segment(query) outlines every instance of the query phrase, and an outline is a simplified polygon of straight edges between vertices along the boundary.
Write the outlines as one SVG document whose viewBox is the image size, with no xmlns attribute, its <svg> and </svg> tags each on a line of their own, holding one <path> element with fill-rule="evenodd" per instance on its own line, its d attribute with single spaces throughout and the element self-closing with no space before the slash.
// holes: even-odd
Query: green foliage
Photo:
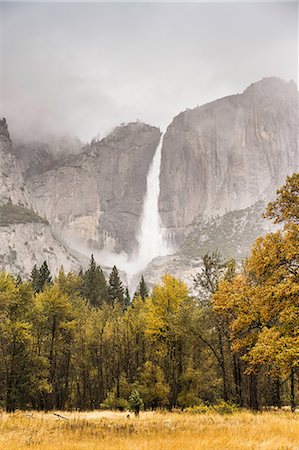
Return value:
<svg viewBox="0 0 299 450">
<path fill-rule="evenodd" d="M 124 309 L 125 309 L 130 305 L 131 301 L 131 300 L 128 288 L 126 288 L 124 298 Z"/>
<path fill-rule="evenodd" d="M 109 278 L 108 295 L 110 304 L 113 306 L 118 304 L 119 305 L 125 309 L 126 305 L 126 303 L 124 293 L 124 288 L 122 283 L 117 269 L 114 265 L 110 274 Z"/>
<path fill-rule="evenodd" d="M 207 412 L 230 413 L 236 410 L 236 404 L 257 409 L 261 406 L 290 405 L 294 411 L 299 394 L 297 377 L 299 364 L 298 341 L 299 319 L 299 226 L 294 220 L 294 207 L 290 217 L 284 214 L 284 229 L 258 239 L 253 246 L 250 257 L 236 274 L 234 261 L 224 262 L 218 252 L 203 257 L 203 266 L 197 278 L 198 298 L 191 297 L 186 284 L 166 273 L 161 282 L 155 286 L 150 294 L 145 295 L 143 278 L 133 302 L 129 302 L 129 296 L 122 285 L 116 266 L 111 271 L 108 287 L 100 269 L 92 257 L 88 270 L 78 275 L 61 270 L 53 281 L 46 264 L 33 268 L 30 281 L 24 281 L 6 273 L 0 273 L 0 407 L 9 411 L 34 408 L 47 410 L 68 408 L 87 409 L 103 408 L 123 409 L 130 407 L 137 415 L 142 408 L 179 408 L 197 413 Z"/>
<path fill-rule="evenodd" d="M 184 409 L 184 412 L 192 413 L 197 414 L 218 413 L 219 414 L 230 414 L 238 412 L 240 408 L 239 407 L 238 405 L 229 402 L 225 402 L 223 400 L 219 402 L 211 405 L 202 403 L 192 407 L 188 407 Z"/>
<path fill-rule="evenodd" d="M 198 291 L 198 298 L 202 300 L 209 301 L 212 294 L 217 291 L 219 282 L 221 279 L 225 277 L 227 272 L 234 274 L 235 262 L 232 260 L 224 261 L 220 255 L 219 251 L 215 251 L 210 254 L 208 253 L 203 256 L 202 260 L 203 266 L 200 272 L 195 276 L 194 281 L 194 286 Z"/>
<path fill-rule="evenodd" d="M 11 203 L 8 203 L 4 205 L 0 205 L 0 226 L 8 226 L 14 224 L 38 223 L 48 224 L 47 220 L 42 218 L 32 210 L 20 205 L 15 205 Z"/>
<path fill-rule="evenodd" d="M 142 397 L 144 404 L 146 408 L 154 409 L 168 405 L 168 397 L 170 390 L 169 386 L 165 381 L 164 374 L 161 368 L 150 361 L 147 361 L 144 365 L 142 369 L 140 374 L 139 379 L 138 389 Z"/>
<path fill-rule="evenodd" d="M 133 390 L 129 398 L 129 407 L 130 411 L 135 412 L 133 413 L 137 416 L 139 416 L 139 413 L 144 407 L 143 401 L 138 391 L 137 390 Z"/>
<path fill-rule="evenodd" d="M 32 287 L 35 293 L 42 292 L 45 287 L 51 283 L 52 278 L 46 261 L 45 260 L 38 270 L 37 265 L 34 265 L 30 277 Z"/>
<path fill-rule="evenodd" d="M 134 298 L 139 296 L 140 297 L 144 300 L 149 296 L 149 292 L 148 288 L 144 279 L 144 276 L 142 275 L 138 286 L 134 295 Z"/>
<path fill-rule="evenodd" d="M 113 391 L 112 391 L 108 393 L 107 397 L 104 402 L 100 404 L 101 409 L 106 409 L 124 411 L 128 409 L 129 408 L 129 404 L 127 400 L 121 397 L 119 398 L 117 397 L 115 392 Z"/>
<path fill-rule="evenodd" d="M 99 265 L 97 266 L 93 256 L 92 254 L 90 264 L 88 269 L 82 276 L 82 282 L 81 295 L 89 301 L 91 306 L 95 307 L 99 307 L 108 300 L 108 289 L 106 280 L 102 270 Z"/>
</svg>

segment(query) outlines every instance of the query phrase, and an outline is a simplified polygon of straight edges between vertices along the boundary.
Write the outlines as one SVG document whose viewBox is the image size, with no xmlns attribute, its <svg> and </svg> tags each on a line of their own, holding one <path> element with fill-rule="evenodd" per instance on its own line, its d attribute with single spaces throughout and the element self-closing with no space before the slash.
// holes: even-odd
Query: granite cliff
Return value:
<svg viewBox="0 0 299 450">
<path fill-rule="evenodd" d="M 142 211 L 143 201 L 146 189 L 146 179 L 150 164 L 161 135 L 160 131 L 154 127 L 137 122 L 117 127 L 114 131 L 105 138 L 86 147 L 82 153 L 65 160 L 61 164 L 46 172 L 27 178 L 27 185 L 33 197 L 34 205 L 41 216 L 46 217 L 58 233 L 62 234 L 68 241 L 80 240 L 95 248 L 120 252 L 122 250 L 129 252 L 133 250 L 136 244 L 136 237 Z"/>
<path fill-rule="evenodd" d="M 32 207 L 33 203 L 25 185 L 21 170 L 15 157 L 12 151 L 12 145 L 5 118 L 0 121 L 0 270 L 6 270 L 15 274 L 28 275 L 35 263 L 39 265 L 46 259 L 50 268 L 53 273 L 57 273 L 62 265 L 68 270 L 72 269 L 76 270 L 79 266 L 75 259 L 71 257 L 66 249 L 53 235 L 48 222 L 34 211 Z"/>
<path fill-rule="evenodd" d="M 249 86 L 243 93 L 223 98 L 191 110 L 187 110 L 178 115 L 169 126 L 165 135 L 162 152 L 161 181 L 161 192 L 159 206 L 164 226 L 180 241 L 194 223 L 205 218 L 221 216 L 229 212 L 250 207 L 261 200 L 266 202 L 274 196 L 277 188 L 284 183 L 286 176 L 298 170 L 299 163 L 298 142 L 298 91 L 294 82 L 286 82 L 274 77 L 265 79 Z"/>
<path fill-rule="evenodd" d="M 217 248 L 227 257 L 235 256 L 240 260 L 248 254 L 251 244 L 257 236 L 269 230 L 269 224 L 262 219 L 263 206 L 275 195 L 276 189 L 284 183 L 286 176 L 299 170 L 298 133 L 298 91 L 294 82 L 288 82 L 272 77 L 250 85 L 243 93 L 229 96 L 179 114 L 168 127 L 163 140 L 160 184 L 159 211 L 166 234 L 177 250 L 176 255 L 154 260 L 147 270 L 148 278 L 155 281 L 166 270 L 190 279 L 192 273 L 198 269 L 201 254 Z M 84 246 L 85 255 L 101 249 L 117 252 L 125 251 L 130 256 L 136 250 L 138 230 L 140 226 L 148 172 L 161 135 L 158 128 L 138 122 L 130 123 L 118 127 L 105 138 L 93 141 L 84 147 L 74 139 L 61 143 L 53 149 L 53 144 L 28 146 L 19 143 L 13 150 L 6 124 L 2 120 L 0 143 L 0 206 L 10 204 L 31 211 L 30 222 L 26 213 L 26 229 L 17 222 L 1 226 L 0 240 L 5 252 L 0 252 L 1 267 L 23 267 L 24 273 L 32 267 L 34 258 L 29 260 L 26 256 L 34 254 L 36 260 L 51 258 L 53 267 L 57 268 L 59 260 L 67 270 L 75 262 L 51 234 L 51 229 L 59 239 L 78 251 Z M 44 237 L 44 241 L 34 240 L 34 236 Z"/>
</svg>

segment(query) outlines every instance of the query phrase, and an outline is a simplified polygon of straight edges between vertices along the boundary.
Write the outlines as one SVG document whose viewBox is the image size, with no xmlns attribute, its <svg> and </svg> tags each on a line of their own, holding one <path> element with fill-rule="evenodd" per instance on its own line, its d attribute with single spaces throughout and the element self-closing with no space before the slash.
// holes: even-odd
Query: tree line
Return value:
<svg viewBox="0 0 299 450">
<path fill-rule="evenodd" d="M 28 281 L 4 272 L 0 273 L 0 407 L 10 411 L 27 408 L 40 410 L 63 409 L 127 408 L 129 400 L 148 409 L 163 408 L 186 408 L 223 401 L 258 410 L 262 407 L 289 405 L 294 409 L 298 395 L 299 361 L 299 174 L 294 174 L 278 192 L 276 200 L 268 205 L 265 216 L 282 225 L 279 230 L 257 239 L 247 260 L 239 268 L 233 260 L 225 261 L 217 251 L 203 256 L 201 268 L 194 280 L 195 295 L 191 295 L 185 283 L 168 274 L 150 292 L 143 277 L 132 299 L 121 281 L 117 268 L 113 267 L 107 282 L 103 272 L 92 256 L 88 269 L 77 274 L 61 270 L 57 277 L 52 278 L 46 262 L 34 268 Z"/>
</svg>

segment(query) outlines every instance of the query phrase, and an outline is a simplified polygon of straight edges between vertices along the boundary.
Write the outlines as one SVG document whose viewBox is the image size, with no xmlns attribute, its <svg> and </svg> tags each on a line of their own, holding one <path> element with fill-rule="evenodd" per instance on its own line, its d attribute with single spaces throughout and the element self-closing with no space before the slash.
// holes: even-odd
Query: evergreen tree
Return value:
<svg viewBox="0 0 299 450">
<path fill-rule="evenodd" d="M 32 286 L 34 292 L 37 293 L 43 291 L 43 290 L 46 284 L 47 285 L 51 283 L 52 278 L 46 261 L 45 260 L 38 270 L 36 263 L 34 266 L 31 272 L 30 279 Z"/>
<path fill-rule="evenodd" d="M 146 283 L 144 279 L 144 276 L 142 275 L 140 282 L 134 295 L 134 298 L 138 296 L 140 296 L 144 301 L 149 295 L 149 291 Z"/>
<path fill-rule="evenodd" d="M 118 269 L 114 266 L 113 266 L 109 279 L 109 289 L 108 287 L 109 295 L 109 302 L 113 305 L 119 304 L 123 307 L 125 307 L 125 305 L 124 288 L 119 276 Z"/>
<path fill-rule="evenodd" d="M 140 412 L 140 410 L 142 410 L 144 406 L 143 401 L 138 391 L 137 390 L 133 390 L 129 398 L 129 407 L 132 412 L 134 412 L 135 416 L 138 417 Z"/>
<path fill-rule="evenodd" d="M 103 272 L 99 265 L 98 267 L 95 261 L 93 255 L 91 255 L 91 259 L 89 267 L 87 271 L 83 274 L 82 279 L 83 280 L 82 287 L 82 296 L 88 300 L 92 306 L 96 307 L 100 307 L 103 303 L 107 301 L 107 283 Z"/>
<path fill-rule="evenodd" d="M 39 291 L 41 291 L 44 289 L 45 285 L 49 285 L 51 282 L 52 278 L 46 261 L 44 261 L 39 270 Z"/>
<path fill-rule="evenodd" d="M 35 293 L 39 291 L 39 271 L 36 264 L 35 264 L 31 272 L 30 279 L 32 286 L 33 290 Z"/>
<path fill-rule="evenodd" d="M 130 305 L 131 301 L 131 300 L 128 288 L 128 286 L 125 291 L 124 304 L 125 309 Z"/>
</svg>

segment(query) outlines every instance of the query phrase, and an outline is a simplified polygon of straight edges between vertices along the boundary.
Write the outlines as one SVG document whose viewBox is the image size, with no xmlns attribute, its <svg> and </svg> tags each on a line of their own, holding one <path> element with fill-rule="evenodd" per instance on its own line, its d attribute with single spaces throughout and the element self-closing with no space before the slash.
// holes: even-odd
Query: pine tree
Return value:
<svg viewBox="0 0 299 450">
<path fill-rule="evenodd" d="M 130 305 L 131 301 L 131 300 L 128 288 L 128 286 L 125 291 L 124 304 L 125 309 Z"/>
<path fill-rule="evenodd" d="M 107 301 L 107 283 L 103 272 L 100 266 L 97 266 L 92 254 L 90 264 L 88 269 L 82 276 L 82 296 L 88 300 L 92 306 L 96 307 L 100 307 L 103 303 Z"/>
<path fill-rule="evenodd" d="M 120 304 L 123 308 L 125 305 L 124 288 L 119 276 L 118 270 L 115 265 L 110 273 L 109 282 L 109 289 L 108 287 L 109 295 L 109 302 L 113 305 Z"/>
<path fill-rule="evenodd" d="M 46 284 L 47 285 L 51 283 L 52 278 L 46 261 L 45 260 L 38 270 L 36 263 L 34 266 L 31 272 L 30 279 L 32 286 L 34 292 L 37 293 L 43 291 L 43 290 Z"/>
<path fill-rule="evenodd" d="M 39 292 L 39 271 L 36 264 L 35 264 L 31 272 L 30 279 L 34 293 Z"/>
<path fill-rule="evenodd" d="M 45 285 L 49 285 L 51 282 L 52 278 L 46 261 L 44 261 L 39 270 L 39 290 L 37 291 L 41 291 L 44 289 Z"/>
<path fill-rule="evenodd" d="M 149 295 L 149 291 L 146 283 L 144 279 L 144 276 L 142 275 L 140 282 L 134 295 L 134 298 L 138 296 L 140 296 L 144 301 Z"/>
</svg>

